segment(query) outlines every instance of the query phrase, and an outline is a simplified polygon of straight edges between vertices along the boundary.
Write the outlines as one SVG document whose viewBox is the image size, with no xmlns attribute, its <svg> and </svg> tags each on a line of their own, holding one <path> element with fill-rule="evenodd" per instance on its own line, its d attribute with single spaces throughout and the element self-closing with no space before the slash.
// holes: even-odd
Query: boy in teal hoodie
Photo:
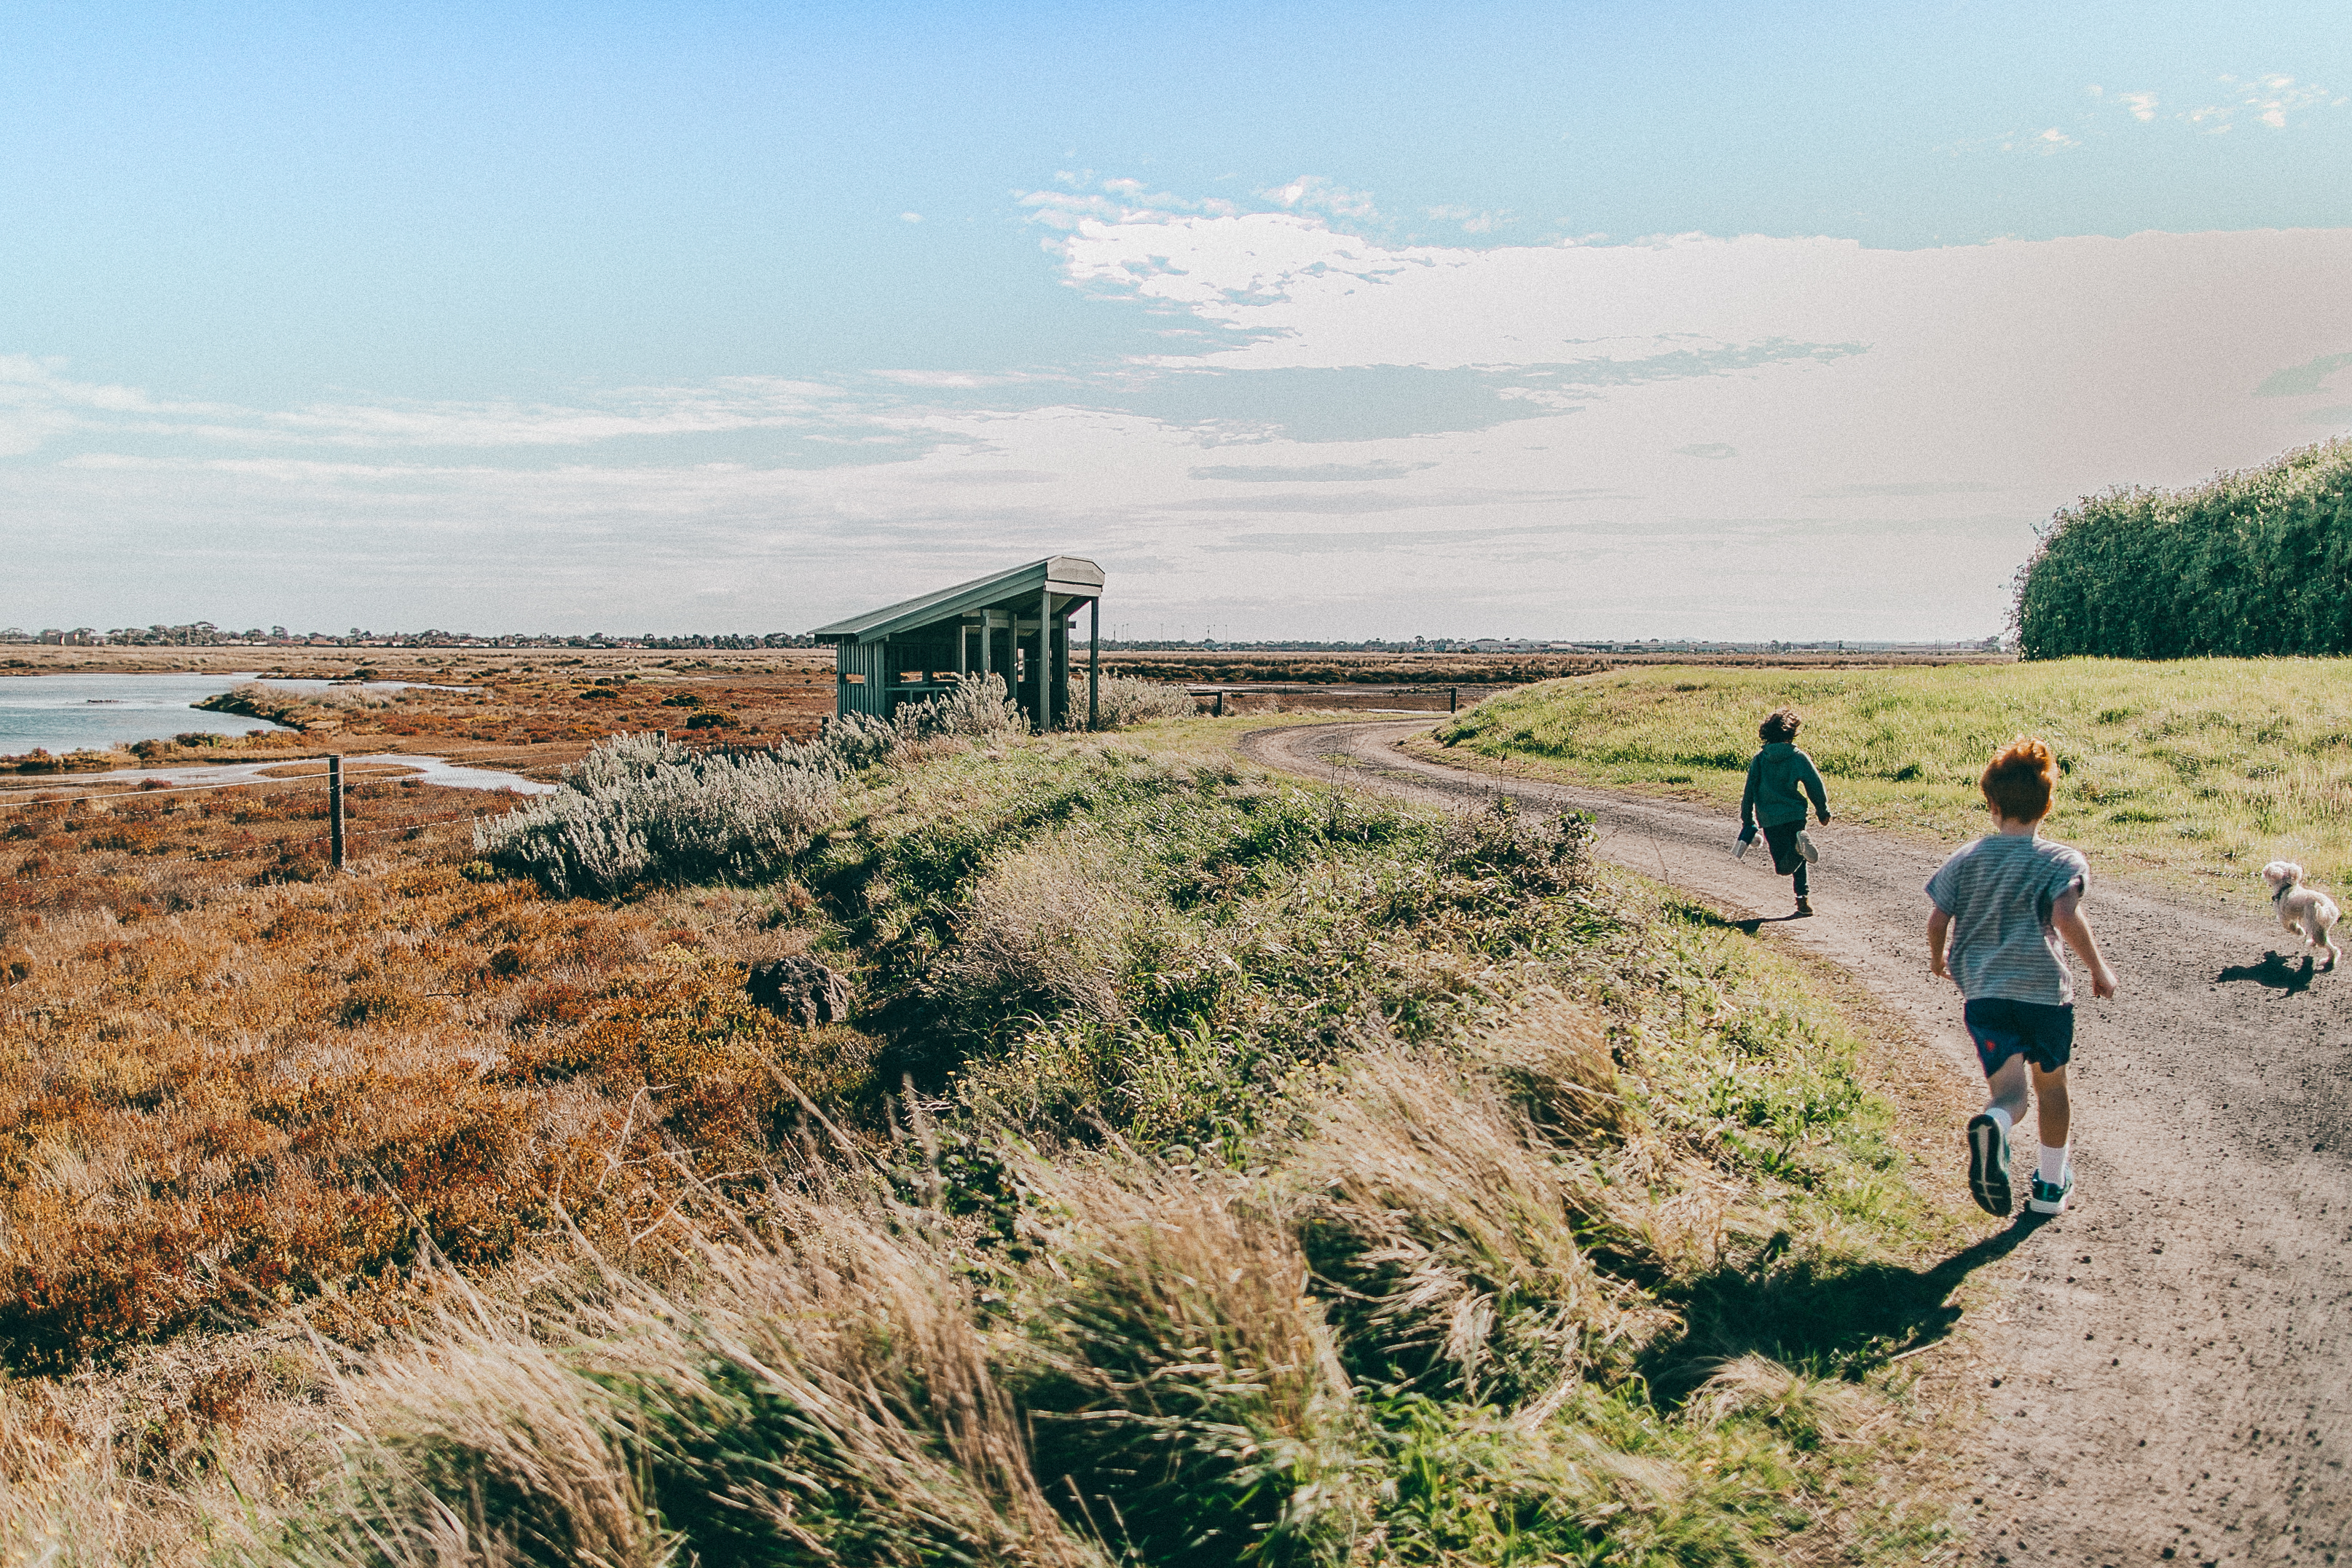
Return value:
<svg viewBox="0 0 2352 1568">
<path fill-rule="evenodd" d="M 1811 916 L 1805 848 L 1800 841 L 1807 812 L 1807 796 L 1822 824 L 1830 821 L 1824 786 L 1813 761 L 1793 744 L 1802 719 L 1792 708 L 1783 706 L 1769 716 L 1759 728 L 1763 746 L 1748 765 L 1742 803 L 1739 841 L 1743 846 L 1754 841 L 1759 825 L 1772 853 L 1776 875 L 1793 875 L 1797 917 Z"/>
</svg>

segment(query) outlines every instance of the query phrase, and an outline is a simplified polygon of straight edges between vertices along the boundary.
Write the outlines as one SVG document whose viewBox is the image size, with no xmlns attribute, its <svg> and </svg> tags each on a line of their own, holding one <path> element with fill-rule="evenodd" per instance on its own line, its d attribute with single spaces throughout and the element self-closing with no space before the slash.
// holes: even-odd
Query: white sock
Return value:
<svg viewBox="0 0 2352 1568">
<path fill-rule="evenodd" d="M 2060 1186 L 2064 1182 L 2068 1163 L 2069 1146 L 2063 1145 L 2055 1148 L 2043 1145 L 2039 1147 L 2039 1178 L 2051 1186 Z"/>
<path fill-rule="evenodd" d="M 2009 1138 L 2012 1131 L 2013 1122 L 2011 1113 L 1998 1104 L 1989 1105 L 1985 1113 L 1994 1119 L 2000 1129 L 2005 1141 Z"/>
</svg>

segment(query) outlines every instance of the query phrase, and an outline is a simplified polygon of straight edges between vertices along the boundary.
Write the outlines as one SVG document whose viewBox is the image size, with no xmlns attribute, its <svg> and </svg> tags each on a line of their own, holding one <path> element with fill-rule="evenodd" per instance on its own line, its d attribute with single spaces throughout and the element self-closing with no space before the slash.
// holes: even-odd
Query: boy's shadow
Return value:
<svg viewBox="0 0 2352 1568">
<path fill-rule="evenodd" d="M 2048 1221 L 2030 1212 L 2021 1212 L 2011 1226 L 1926 1270 L 1885 1264 L 1821 1268 L 1805 1261 L 1776 1270 L 1777 1245 L 1747 1269 L 1727 1268 L 1697 1281 L 1684 1298 L 1687 1328 L 1675 1342 L 1652 1352 L 1648 1372 L 1654 1387 L 1672 1399 L 1686 1396 L 1720 1362 L 1754 1351 L 1788 1364 L 1802 1366 L 1885 1343 L 1887 1356 L 1924 1347 L 1950 1334 L 1963 1312 L 1947 1299 L 1973 1270 L 2006 1257 Z"/>
<path fill-rule="evenodd" d="M 2314 956 L 2304 954 L 2299 968 L 2273 949 L 2259 964 L 2224 967 L 2217 975 L 2217 984 L 2251 980 L 2265 988 L 2294 994 L 2302 993 L 2312 984 L 2315 972 Z"/>
<path fill-rule="evenodd" d="M 1791 915 L 1776 917 L 1752 916 L 1736 919 L 1727 918 L 1714 912 L 1694 904 L 1681 911 L 1685 916 L 1695 924 L 1716 928 L 1735 929 L 1751 936 L 1756 935 L 1762 925 L 1792 922 L 1805 917 Z"/>
</svg>

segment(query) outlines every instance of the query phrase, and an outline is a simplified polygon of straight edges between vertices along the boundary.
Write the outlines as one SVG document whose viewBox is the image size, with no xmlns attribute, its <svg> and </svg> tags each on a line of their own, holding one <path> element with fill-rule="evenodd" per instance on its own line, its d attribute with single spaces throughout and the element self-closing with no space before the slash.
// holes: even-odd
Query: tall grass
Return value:
<svg viewBox="0 0 2352 1568">
<path fill-rule="evenodd" d="M 2288 452 L 2273 462 L 2178 491 L 2131 488 L 2089 497 L 2055 515 L 2033 559 L 2020 573 L 2016 615 L 2021 650 L 2030 660 L 2086 655 L 2138 658 L 2352 653 L 2352 441 L 2336 440 Z"/>
<path fill-rule="evenodd" d="M 1822 768 L 1836 813 L 1954 842 L 1986 831 L 1977 779 L 1992 750 L 2019 732 L 2044 737 L 2057 751 L 2062 776 L 2047 832 L 2092 852 L 2095 868 L 2127 869 L 2246 900 L 2263 895 L 2255 872 L 2271 858 L 2291 858 L 2337 884 L 2352 878 L 2352 689 L 2337 662 L 2308 659 L 2195 660 L 2161 664 L 2086 659 L 2021 664 L 1889 670 L 1790 671 L 1675 667 L 1624 671 L 1538 685 L 1486 702 L 1438 728 L 1438 743 L 1601 786 L 1682 791 L 1736 804 L 1762 716 L 1786 702 L 1806 715 L 1800 743 Z"/>
<path fill-rule="evenodd" d="M 1045 1564 L 1772 1563 L 1811 1530 L 1852 1561 L 1901 1561 L 1917 1521 L 1859 1517 L 1822 1529 L 1876 1449 L 1837 1432 L 1915 1430 L 1878 1392 L 1888 1354 L 1948 1320 L 1937 1260 L 1969 1229 L 1905 1181 L 1861 1040 L 1756 943 L 1596 866 L 1582 823 L 1527 813 L 1416 816 L 1122 743 L 1047 737 L 986 747 L 894 740 L 886 766 L 836 776 L 836 806 L 773 895 L 709 885 L 604 905 L 455 873 L 276 892 L 214 946 L 184 937 L 81 960 L 38 933 L 39 1060 L 2 1081 L 34 1120 L 79 1095 L 106 1104 L 31 1144 L 44 1191 L 9 1212 L 12 1236 L 105 1249 L 104 1210 L 181 1212 L 144 1175 L 176 1160 L 196 1213 L 260 1185 L 310 1222 L 202 1244 L 238 1270 L 196 1303 L 298 1364 L 135 1458 L 133 1438 L 177 1404 L 116 1383 L 143 1332 L 197 1343 L 195 1314 L 91 1341 L 81 1387 L 121 1389 L 120 1415 L 76 1414 L 39 1428 L 65 1457 L 3 1498 L 15 1546 L 59 1563 L 103 1560 L 111 1502 L 138 1500 L 150 1558 L 345 1565 L 737 1563 Z M 749 1006 L 729 956 L 788 940 L 856 976 L 856 1027 L 801 1031 Z M 176 1042 L 167 1090 L 99 1033 L 137 1006 Z M 218 998 L 194 977 L 278 973 L 239 992 L 253 1061 L 217 1066 Z M 152 1140 L 164 1109 L 201 1093 L 207 1117 L 175 1145 Z M 622 790 L 670 760 L 604 754 L 596 778 Z M 30 1378 L 0 1389 L 0 1429 L 35 1418 Z M 69 996 L 64 968 L 105 963 L 110 988 Z"/>
</svg>

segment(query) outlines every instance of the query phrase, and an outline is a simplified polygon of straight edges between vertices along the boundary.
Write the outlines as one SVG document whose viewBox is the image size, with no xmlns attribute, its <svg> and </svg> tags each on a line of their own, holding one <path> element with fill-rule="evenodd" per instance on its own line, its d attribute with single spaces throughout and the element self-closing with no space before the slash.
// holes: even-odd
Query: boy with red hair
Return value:
<svg viewBox="0 0 2352 1568">
<path fill-rule="evenodd" d="M 2028 1105 L 2028 1067 L 2038 1108 L 2039 1158 L 2028 1204 L 2035 1214 L 2062 1214 L 2071 1200 L 2070 1111 L 2065 1077 L 2073 1040 L 2073 977 L 2060 941 L 2074 948 L 2090 972 L 2095 998 L 2111 998 L 2116 983 L 2078 905 L 2087 884 L 2088 862 L 2077 850 L 2038 837 L 2050 809 L 2055 772 L 2053 756 L 2043 742 L 2021 737 L 1995 755 L 1979 782 L 1998 830 L 1950 855 L 1927 885 L 1935 907 L 1927 930 L 1933 975 L 1955 980 L 1965 997 L 1964 1018 L 1989 1082 L 1992 1103 L 1969 1124 L 1971 1194 L 1981 1207 L 1999 1217 L 2011 1212 L 2008 1139 Z"/>
</svg>

